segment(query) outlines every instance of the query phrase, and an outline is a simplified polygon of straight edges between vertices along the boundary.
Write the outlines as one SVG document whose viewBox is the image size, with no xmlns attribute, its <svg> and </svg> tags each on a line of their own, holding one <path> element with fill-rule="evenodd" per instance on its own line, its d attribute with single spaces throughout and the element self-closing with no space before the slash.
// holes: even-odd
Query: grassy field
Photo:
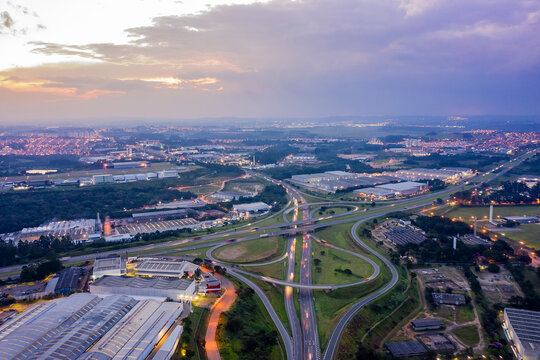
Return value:
<svg viewBox="0 0 540 360">
<path fill-rule="evenodd" d="M 369 263 L 353 255 L 313 242 L 312 245 L 312 250 L 314 254 L 312 258 L 312 279 L 314 284 L 344 284 L 359 281 L 369 276 L 373 273 L 374 269 Z M 352 274 L 348 274 L 341 272 L 347 269 L 351 270 Z"/>
<path fill-rule="evenodd" d="M 452 330 L 452 333 L 464 344 L 468 346 L 475 346 L 479 341 L 479 335 L 478 330 L 476 325 L 466 325 L 464 326 L 458 327 Z"/>
<path fill-rule="evenodd" d="M 171 252 L 166 254 L 166 256 L 181 256 L 199 258 L 206 258 L 206 254 L 207 250 L 211 248 L 211 246 L 203 248 L 190 250 L 180 251 Z"/>
<path fill-rule="evenodd" d="M 318 325 L 320 342 L 322 347 L 325 348 L 334 327 L 340 315 L 354 303 L 389 282 L 391 278 L 391 274 L 388 268 L 382 266 L 380 275 L 372 281 L 364 284 L 336 290 L 332 291 L 314 291 L 313 293 L 316 310 L 317 321 Z"/>
<path fill-rule="evenodd" d="M 519 242 L 523 241 L 526 245 L 535 249 L 540 249 L 540 224 L 524 224 L 519 226 L 519 230 L 513 231 L 509 231 L 505 232 L 505 236 L 515 241 Z"/>
<path fill-rule="evenodd" d="M 464 305 L 466 306 L 461 306 L 457 307 L 457 313 L 456 318 L 458 323 L 463 323 L 467 322 L 472 321 L 475 319 L 474 311 L 472 305 Z"/>
<path fill-rule="evenodd" d="M 251 279 L 254 283 L 258 285 L 268 298 L 279 317 L 286 329 L 290 332 L 290 326 L 288 318 L 286 313 L 284 299 L 284 288 L 278 285 L 274 285 L 258 279 L 252 278 Z"/>
<path fill-rule="evenodd" d="M 540 212 L 540 205 L 502 205 L 500 206 L 494 206 L 494 218 L 509 216 L 537 216 Z M 446 213 L 445 217 L 469 219 L 474 216 L 480 219 L 489 217 L 489 206 L 477 206 L 465 207 L 459 206 L 452 209 Z"/>
<path fill-rule="evenodd" d="M 285 240 L 281 237 L 268 237 L 264 238 L 246 241 L 239 243 L 231 243 L 231 245 L 226 245 L 215 250 L 213 255 L 220 260 L 236 263 L 248 263 L 262 261 L 268 261 L 281 256 L 284 250 Z"/>
<path fill-rule="evenodd" d="M 238 267 L 248 271 L 273 278 L 280 279 L 285 279 L 286 261 L 287 260 L 283 260 L 269 265 L 258 266 Z"/>
<path fill-rule="evenodd" d="M 314 213 L 314 218 L 317 218 L 331 216 L 337 215 L 345 213 L 354 209 L 354 205 L 349 205 L 347 206 L 341 206 L 325 207 L 325 209 L 323 212 L 320 207 L 319 210 Z"/>
</svg>

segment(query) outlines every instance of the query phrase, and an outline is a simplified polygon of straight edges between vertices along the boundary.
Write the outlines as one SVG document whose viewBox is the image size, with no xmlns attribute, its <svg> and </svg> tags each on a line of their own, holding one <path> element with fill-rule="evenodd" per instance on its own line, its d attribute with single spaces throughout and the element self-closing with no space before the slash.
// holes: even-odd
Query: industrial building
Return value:
<svg viewBox="0 0 540 360">
<path fill-rule="evenodd" d="M 516 222 L 520 224 L 524 224 L 537 223 L 540 221 L 540 218 L 533 216 L 508 216 L 503 218 L 503 220 Z"/>
<path fill-rule="evenodd" d="M 120 276 L 125 275 L 126 271 L 126 265 L 123 259 L 119 256 L 116 257 L 102 258 L 94 260 L 92 279 L 96 279 L 106 275 L 116 276 Z"/>
<path fill-rule="evenodd" d="M 464 295 L 458 294 L 436 293 L 435 292 L 432 294 L 433 302 L 436 304 L 463 305 L 467 302 Z"/>
<path fill-rule="evenodd" d="M 148 233 L 153 233 L 157 231 L 163 231 L 185 229 L 194 229 L 200 227 L 200 222 L 192 218 L 183 218 L 185 219 L 166 220 L 162 220 L 148 221 L 137 223 L 130 223 L 125 225 L 117 226 L 115 229 L 117 234 L 127 234 L 132 235 Z"/>
<path fill-rule="evenodd" d="M 427 318 L 423 319 L 417 319 L 412 321 L 411 323 L 411 327 L 416 331 L 420 331 L 433 330 L 440 329 L 444 327 L 444 323 L 438 318 Z"/>
<path fill-rule="evenodd" d="M 383 234 L 386 238 L 396 245 L 400 245 L 403 246 L 409 244 L 416 244 L 416 245 L 420 244 L 428 238 L 425 235 L 418 231 L 409 228 L 401 227 L 396 227 Z"/>
<path fill-rule="evenodd" d="M 93 175 L 92 177 L 92 181 L 94 185 L 102 184 L 113 183 L 115 182 L 113 175 L 109 174 L 102 174 L 98 175 Z"/>
<path fill-rule="evenodd" d="M 421 192 L 426 189 L 429 185 L 425 183 L 413 182 L 406 181 L 408 182 L 394 183 L 379 185 L 375 187 L 383 189 L 394 191 L 395 196 L 409 196 L 417 194 Z"/>
<path fill-rule="evenodd" d="M 515 355 L 518 360 L 536 360 L 540 358 L 540 312 L 520 309 L 508 308 L 504 308 L 504 315 L 503 328 L 506 336 Z"/>
<path fill-rule="evenodd" d="M 251 215 L 269 211 L 270 210 L 270 206 L 262 202 L 255 202 L 253 203 L 241 204 L 233 205 L 233 210 L 240 215 L 248 217 Z"/>
<path fill-rule="evenodd" d="M 415 181 L 422 180 L 432 180 L 436 179 L 441 180 L 447 182 L 455 182 L 465 178 L 468 178 L 474 175 L 473 169 L 465 168 L 460 168 L 448 167 L 446 168 L 438 169 L 416 168 L 409 169 L 396 171 L 393 175 L 402 179 L 407 180 Z"/>
<path fill-rule="evenodd" d="M 76 243 L 98 240 L 101 235 L 101 230 L 100 221 L 97 219 L 78 219 L 80 220 L 56 221 L 38 227 L 24 228 L 19 232 L 17 234 L 17 241 L 33 241 L 37 240 L 42 236 L 51 236 L 55 238 L 69 237 Z"/>
<path fill-rule="evenodd" d="M 293 175 L 291 181 L 297 184 L 323 191 L 335 193 L 338 190 L 343 190 L 356 187 L 364 187 L 373 186 L 379 184 L 383 184 L 398 180 L 398 179 L 392 176 L 377 174 L 361 174 L 339 171 L 328 171 L 330 172 L 312 174 L 298 175 Z"/>
<path fill-rule="evenodd" d="M 145 359 L 164 336 L 179 336 L 180 331 L 175 326 L 175 322 L 184 309 L 182 303 L 164 302 L 148 299 L 139 301 L 129 296 L 120 295 L 101 297 L 86 293 L 78 293 L 71 296 L 33 305 L 10 321 L 0 326 L 0 359 L 26 358 L 31 359 L 94 359 L 98 360 L 113 359 Z M 177 340 L 172 338 L 173 343 Z"/>
<path fill-rule="evenodd" d="M 167 330 L 172 326 L 175 320 L 181 313 L 183 309 L 183 305 L 178 303 L 168 302 L 163 303 L 153 300 L 144 300 L 139 302 L 119 321 L 93 346 L 84 354 L 78 359 L 91 360 L 120 359 L 146 359 Z M 179 326 L 175 328 L 166 341 L 171 340 L 176 343 L 183 327 Z M 173 335 L 178 337 L 174 339 Z"/>
<path fill-rule="evenodd" d="M 425 348 L 417 341 L 413 340 L 406 340 L 408 341 L 390 342 L 385 344 L 390 353 L 395 357 L 408 357 L 421 355 L 427 352 Z"/>
<path fill-rule="evenodd" d="M 353 195 L 358 198 L 366 199 L 383 200 L 390 199 L 395 197 L 395 191 L 387 189 L 375 187 L 367 187 L 369 188 L 358 189 L 353 191 Z"/>
<path fill-rule="evenodd" d="M 428 184 L 424 183 L 412 182 L 402 182 L 400 183 L 392 183 L 384 184 L 373 187 L 364 188 L 353 191 L 354 196 L 358 198 L 381 200 L 384 200 L 402 196 L 409 196 L 418 194 L 428 188 Z"/>
<path fill-rule="evenodd" d="M 167 298 L 178 301 L 181 300 L 190 300 L 194 299 L 195 290 L 195 281 L 186 279 L 156 278 L 133 277 L 123 276 L 113 276 L 105 275 L 90 285 L 90 292 L 94 294 L 105 295 L 112 295 L 119 294 L 140 297 L 149 297 L 162 299 Z"/>
<path fill-rule="evenodd" d="M 170 170 L 165 170 L 157 172 L 157 176 L 159 179 L 170 178 L 178 178 L 179 174 L 178 171 Z"/>
<path fill-rule="evenodd" d="M 138 221 L 142 220 L 153 219 L 165 219 L 178 218 L 187 216 L 188 212 L 186 209 L 177 209 L 173 210 L 167 210 L 147 212 L 135 213 L 132 214 L 133 219 Z"/>
<path fill-rule="evenodd" d="M 190 277 L 199 267 L 192 263 L 185 261 L 161 260 L 145 259 L 135 267 L 135 274 L 139 276 L 160 277 L 182 278 L 186 272 Z"/>
</svg>

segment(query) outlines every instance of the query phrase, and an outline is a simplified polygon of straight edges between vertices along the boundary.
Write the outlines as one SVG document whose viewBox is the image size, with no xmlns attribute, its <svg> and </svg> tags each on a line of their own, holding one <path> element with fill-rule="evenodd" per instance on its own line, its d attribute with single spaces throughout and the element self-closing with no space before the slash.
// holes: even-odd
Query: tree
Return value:
<svg viewBox="0 0 540 360">
<path fill-rule="evenodd" d="M 497 264 L 493 263 L 492 263 L 488 265 L 487 270 L 492 273 L 498 273 L 500 272 L 500 268 Z"/>
<path fill-rule="evenodd" d="M 194 277 L 196 278 L 200 278 L 201 274 L 202 273 L 200 268 L 197 268 L 194 272 Z"/>
<path fill-rule="evenodd" d="M 317 258 L 316 258 L 313 260 L 315 265 L 318 266 L 321 264 L 321 260 Z"/>
</svg>

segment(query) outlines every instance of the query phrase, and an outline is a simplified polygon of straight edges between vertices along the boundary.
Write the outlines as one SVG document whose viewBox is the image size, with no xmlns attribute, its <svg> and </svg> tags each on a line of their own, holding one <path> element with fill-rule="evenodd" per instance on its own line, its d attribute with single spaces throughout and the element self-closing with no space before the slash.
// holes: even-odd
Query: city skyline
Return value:
<svg viewBox="0 0 540 360">
<path fill-rule="evenodd" d="M 57 0 L 46 6 L 33 1 L 10 1 L 0 12 L 0 45 L 10 50 L 0 63 L 0 125 L 84 124 L 92 121 L 105 124 L 112 119 L 169 120 L 212 117 L 313 117 L 367 115 L 482 115 L 487 114 L 538 115 L 540 55 L 537 34 L 540 29 L 540 4 L 526 1 L 443 2 L 430 0 L 373 1 L 215 1 L 208 5 L 193 1 L 163 1 L 150 5 L 140 2 L 128 7 L 127 2 L 98 2 L 91 5 Z"/>
</svg>

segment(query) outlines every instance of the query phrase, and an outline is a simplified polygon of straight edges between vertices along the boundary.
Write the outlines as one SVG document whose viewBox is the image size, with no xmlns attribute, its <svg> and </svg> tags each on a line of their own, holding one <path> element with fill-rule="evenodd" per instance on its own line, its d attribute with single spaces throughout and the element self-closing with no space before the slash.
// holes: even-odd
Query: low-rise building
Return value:
<svg viewBox="0 0 540 360">
<path fill-rule="evenodd" d="M 423 354 L 427 352 L 425 348 L 418 341 L 412 340 L 406 340 L 408 341 L 390 342 L 385 344 L 390 353 L 395 357 L 409 357 L 418 356 Z"/>
<path fill-rule="evenodd" d="M 416 331 L 420 331 L 433 330 L 440 329 L 444 327 L 444 323 L 438 318 L 427 318 L 423 319 L 417 319 L 412 321 L 411 323 L 411 327 Z"/>
<path fill-rule="evenodd" d="M 116 276 L 120 276 L 125 275 L 126 271 L 126 265 L 123 259 L 119 256 L 115 257 L 96 259 L 94 262 L 93 270 L 92 279 L 96 279 L 106 275 Z"/>
<path fill-rule="evenodd" d="M 233 205 L 233 210 L 238 214 L 242 214 L 248 217 L 251 215 L 266 212 L 270 210 L 270 206 L 262 202 L 256 202 L 252 203 L 240 204 Z"/>
<path fill-rule="evenodd" d="M 390 190 L 394 192 L 394 196 L 409 196 L 417 194 L 421 192 L 426 189 L 429 185 L 425 183 L 413 182 L 406 181 L 408 182 L 393 183 L 380 185 L 376 186 L 376 188 L 382 188 L 380 189 Z"/>
<path fill-rule="evenodd" d="M 205 273 L 201 275 L 203 279 L 199 285 L 199 293 L 204 294 L 220 294 L 221 292 L 221 282 L 217 279 L 210 273 Z"/>
<path fill-rule="evenodd" d="M 433 300 L 435 304 L 439 305 L 440 304 L 459 305 L 463 305 L 466 303 L 466 299 L 464 295 L 458 294 L 436 293 L 434 292 L 432 295 Z"/>
<path fill-rule="evenodd" d="M 527 186 L 531 188 L 538 184 L 540 181 L 540 175 L 522 175 L 518 178 L 518 182 L 521 182 L 526 184 Z"/>
<path fill-rule="evenodd" d="M 144 260 L 135 267 L 135 274 L 139 276 L 160 277 L 182 278 L 186 274 L 191 277 L 199 267 L 191 262 L 183 261 L 148 259 L 142 259 Z"/>
<path fill-rule="evenodd" d="M 113 183 L 115 182 L 114 178 L 112 174 L 101 174 L 97 175 L 93 175 L 92 178 L 92 183 L 95 185 L 102 184 Z"/>
<path fill-rule="evenodd" d="M 508 308 L 504 308 L 504 315 L 503 328 L 506 336 L 515 355 L 518 360 L 536 360 L 540 358 L 540 312 L 520 309 Z"/>
<path fill-rule="evenodd" d="M 122 276 L 113 276 L 105 275 L 90 285 L 90 292 L 94 294 L 105 295 L 126 295 L 134 297 L 147 297 L 163 299 L 167 298 L 175 301 L 188 300 L 195 300 L 195 281 L 187 279 L 158 278 Z"/>
</svg>

